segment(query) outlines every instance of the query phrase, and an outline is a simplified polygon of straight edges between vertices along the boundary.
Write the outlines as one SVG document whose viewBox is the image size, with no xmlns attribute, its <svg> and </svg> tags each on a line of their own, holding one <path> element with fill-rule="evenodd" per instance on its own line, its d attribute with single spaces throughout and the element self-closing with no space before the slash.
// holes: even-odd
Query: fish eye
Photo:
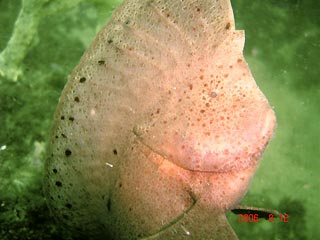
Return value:
<svg viewBox="0 0 320 240">
<path fill-rule="evenodd" d="M 210 93 L 210 97 L 214 98 L 217 97 L 218 93 L 217 95 L 217 92 L 213 91 Z"/>
</svg>

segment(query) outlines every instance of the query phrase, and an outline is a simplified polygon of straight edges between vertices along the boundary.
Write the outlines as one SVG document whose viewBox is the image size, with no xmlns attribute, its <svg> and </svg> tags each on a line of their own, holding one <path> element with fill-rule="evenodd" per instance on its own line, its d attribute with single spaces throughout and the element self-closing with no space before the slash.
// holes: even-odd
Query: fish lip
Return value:
<svg viewBox="0 0 320 240">
<path fill-rule="evenodd" d="M 262 137 L 271 138 L 275 128 L 276 122 L 276 118 L 275 113 L 271 107 L 267 112 L 265 118 L 264 124 L 262 125 L 261 132 Z"/>
<path fill-rule="evenodd" d="M 258 165 L 262 156 L 274 133 L 276 125 L 276 116 L 274 110 L 268 103 L 265 107 L 265 111 L 257 121 L 261 122 L 259 128 L 259 132 L 256 136 L 256 141 L 251 143 L 247 146 L 247 150 L 244 151 L 234 152 L 228 157 L 234 159 L 238 156 L 244 156 L 239 159 L 243 159 L 237 163 L 235 162 L 231 162 L 226 157 L 225 163 L 215 169 L 211 169 L 211 171 L 193 169 L 199 172 L 210 172 L 221 173 L 234 172 L 250 168 Z M 208 156 L 203 156 L 203 158 L 210 157 Z"/>
</svg>

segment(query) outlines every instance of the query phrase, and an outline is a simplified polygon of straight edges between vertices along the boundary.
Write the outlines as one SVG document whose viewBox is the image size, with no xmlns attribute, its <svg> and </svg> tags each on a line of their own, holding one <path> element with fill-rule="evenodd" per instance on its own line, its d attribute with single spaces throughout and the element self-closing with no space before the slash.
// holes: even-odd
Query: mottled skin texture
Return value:
<svg viewBox="0 0 320 240">
<path fill-rule="evenodd" d="M 55 114 L 46 167 L 45 191 L 50 209 L 54 216 L 75 234 L 92 239 L 237 239 L 226 219 L 225 215 L 245 194 L 258 163 L 259 158 L 273 132 L 275 117 L 266 99 L 257 86 L 243 57 L 244 32 L 235 30 L 231 6 L 228 0 L 166 1 L 127 0 L 115 13 L 112 18 L 100 32 L 71 75 L 61 97 Z"/>
</svg>

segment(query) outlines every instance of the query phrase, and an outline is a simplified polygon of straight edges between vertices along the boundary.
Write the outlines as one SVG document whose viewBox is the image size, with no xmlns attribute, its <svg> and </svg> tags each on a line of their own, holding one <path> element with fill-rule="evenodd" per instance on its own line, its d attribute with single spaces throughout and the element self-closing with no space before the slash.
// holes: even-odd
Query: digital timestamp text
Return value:
<svg viewBox="0 0 320 240">
<path fill-rule="evenodd" d="M 239 222 L 259 222 L 259 214 L 255 213 L 256 214 L 239 214 L 238 221 Z M 280 222 L 287 223 L 289 218 L 289 215 L 287 214 L 279 214 L 279 216 L 275 217 L 274 214 L 269 213 L 266 219 L 270 222 Z"/>
</svg>

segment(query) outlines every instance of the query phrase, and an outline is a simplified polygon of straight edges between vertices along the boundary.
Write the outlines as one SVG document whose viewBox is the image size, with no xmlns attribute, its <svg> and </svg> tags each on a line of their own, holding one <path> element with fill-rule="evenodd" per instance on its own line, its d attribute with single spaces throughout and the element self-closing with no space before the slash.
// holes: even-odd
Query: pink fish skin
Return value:
<svg viewBox="0 0 320 240">
<path fill-rule="evenodd" d="M 55 218 L 75 235 L 90 239 L 238 239 L 226 219 L 225 214 L 243 198 L 258 165 L 259 160 L 273 133 L 276 121 L 274 112 L 258 87 L 243 56 L 244 31 L 236 30 L 230 0 L 126 0 L 115 12 L 110 21 L 103 27 L 70 76 L 61 96 L 54 118 L 48 152 L 44 189 L 50 211 Z"/>
</svg>

